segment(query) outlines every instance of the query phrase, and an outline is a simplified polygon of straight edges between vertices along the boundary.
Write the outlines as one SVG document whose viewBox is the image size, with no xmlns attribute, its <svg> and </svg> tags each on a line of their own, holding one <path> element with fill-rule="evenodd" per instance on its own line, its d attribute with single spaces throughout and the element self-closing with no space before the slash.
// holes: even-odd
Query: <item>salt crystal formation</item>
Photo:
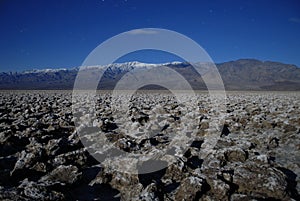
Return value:
<svg viewBox="0 0 300 201">
<path fill-rule="evenodd" d="M 197 92 L 196 96 L 181 104 L 172 94 L 161 91 L 142 93 L 137 93 L 126 102 L 121 95 L 112 101 L 110 92 L 102 92 L 93 97 L 95 101 L 94 108 L 84 107 L 89 99 L 84 96 L 78 102 L 77 111 L 72 110 L 72 91 L 2 91 L 0 98 L 0 200 L 236 200 L 299 200 L 300 150 L 300 92 L 227 92 L 226 108 L 218 110 L 213 107 L 211 97 L 205 92 Z M 142 173 L 141 170 L 156 170 Z"/>
</svg>

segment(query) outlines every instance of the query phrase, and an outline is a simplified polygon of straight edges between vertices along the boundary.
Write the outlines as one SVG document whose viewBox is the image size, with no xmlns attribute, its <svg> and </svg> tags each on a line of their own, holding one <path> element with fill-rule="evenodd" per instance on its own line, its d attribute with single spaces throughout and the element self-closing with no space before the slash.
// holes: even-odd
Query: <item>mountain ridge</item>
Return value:
<svg viewBox="0 0 300 201">
<path fill-rule="evenodd" d="M 80 68 L 83 70 L 95 69 L 100 70 L 107 68 L 100 82 L 102 86 L 98 89 L 113 89 L 117 81 L 120 80 L 123 75 L 134 69 L 145 70 L 161 66 L 167 66 L 176 71 L 186 78 L 194 89 L 206 89 L 205 83 L 189 62 L 171 62 L 159 64 L 152 64 L 133 61 L 135 62 L 115 63 L 103 66 L 86 66 L 67 69 L 68 68 L 50 69 L 42 69 L 19 72 L 0 72 L 0 89 L 15 90 L 46 89 L 60 90 L 67 89 L 72 89 L 77 74 Z M 215 64 L 224 82 L 225 89 L 230 90 L 300 90 L 300 68 L 292 64 L 284 64 L 279 62 L 269 61 L 262 61 L 255 59 L 241 59 Z M 210 65 L 210 63 L 195 63 L 193 65 L 201 65 L 200 72 L 201 76 L 204 76 L 210 72 L 206 65 Z"/>
</svg>

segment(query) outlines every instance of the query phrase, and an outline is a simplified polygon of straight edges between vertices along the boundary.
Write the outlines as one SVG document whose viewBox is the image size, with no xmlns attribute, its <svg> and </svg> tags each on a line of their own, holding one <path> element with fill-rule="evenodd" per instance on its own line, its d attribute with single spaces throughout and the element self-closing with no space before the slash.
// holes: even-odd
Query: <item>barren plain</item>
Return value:
<svg viewBox="0 0 300 201">
<path fill-rule="evenodd" d="M 97 93 L 95 107 L 92 111 L 96 118 L 91 119 L 87 107 L 75 115 L 72 109 L 72 91 L 0 91 L 0 200 L 208 200 L 299 200 L 300 184 L 300 92 L 251 92 L 237 91 L 227 92 L 225 107 L 218 111 L 211 105 L 211 99 L 207 92 L 197 92 L 195 97 L 184 104 L 178 102 L 172 94 L 161 91 L 152 91 L 134 94 L 123 111 L 113 106 L 109 92 Z M 140 160 L 128 158 L 128 154 L 137 154 Z M 125 104 L 121 97 L 114 102 L 121 106 Z M 81 104 L 88 99 L 82 99 Z"/>
</svg>

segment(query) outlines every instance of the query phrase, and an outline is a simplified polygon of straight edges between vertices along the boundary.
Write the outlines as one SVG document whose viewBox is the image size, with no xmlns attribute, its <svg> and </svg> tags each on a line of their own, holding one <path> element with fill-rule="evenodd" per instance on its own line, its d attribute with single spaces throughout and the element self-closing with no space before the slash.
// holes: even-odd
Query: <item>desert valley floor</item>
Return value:
<svg viewBox="0 0 300 201">
<path fill-rule="evenodd" d="M 95 96 L 95 109 L 84 108 L 87 98 L 75 99 L 81 103 L 72 102 L 72 91 L 0 91 L 0 200 L 208 200 L 300 200 L 300 92 L 226 92 L 227 97 L 225 106 L 218 111 L 212 106 L 210 96 L 205 92 L 197 92 L 195 97 L 190 100 L 190 104 L 179 103 L 171 94 L 163 91 L 156 91 L 136 93 L 128 102 L 123 102 L 121 97 L 112 103 L 109 92 L 100 92 Z M 138 161 L 127 156 L 133 154 L 148 156 L 152 159 Z M 150 172 L 152 165 L 157 164 L 162 166 Z M 79 104 L 75 115 L 73 105 Z"/>
</svg>

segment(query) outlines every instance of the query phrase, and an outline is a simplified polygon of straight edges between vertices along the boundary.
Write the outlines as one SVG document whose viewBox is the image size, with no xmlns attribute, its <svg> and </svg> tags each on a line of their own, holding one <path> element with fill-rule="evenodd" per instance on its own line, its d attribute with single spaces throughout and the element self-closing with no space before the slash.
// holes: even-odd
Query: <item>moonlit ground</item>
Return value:
<svg viewBox="0 0 300 201">
<path fill-rule="evenodd" d="M 117 199 L 128 200 L 155 197 L 155 195 L 173 200 L 184 199 L 188 200 L 229 199 L 233 200 L 246 199 L 263 199 L 270 198 L 286 200 L 298 198 L 299 182 L 300 140 L 299 136 L 300 128 L 300 92 L 227 92 L 226 107 L 217 108 L 207 92 L 198 91 L 195 96 L 188 96 L 181 92 L 181 98 L 166 91 L 140 91 L 129 97 L 124 94 L 117 94 L 113 99 L 110 92 L 100 92 L 95 96 L 91 96 L 87 93 L 72 101 L 72 91 L 0 91 L 0 123 L 1 127 L 0 140 L 0 175 L 0 199 L 39 199 L 46 198 L 50 200 L 69 199 Z M 94 108 L 88 107 L 93 99 Z"/>
</svg>

